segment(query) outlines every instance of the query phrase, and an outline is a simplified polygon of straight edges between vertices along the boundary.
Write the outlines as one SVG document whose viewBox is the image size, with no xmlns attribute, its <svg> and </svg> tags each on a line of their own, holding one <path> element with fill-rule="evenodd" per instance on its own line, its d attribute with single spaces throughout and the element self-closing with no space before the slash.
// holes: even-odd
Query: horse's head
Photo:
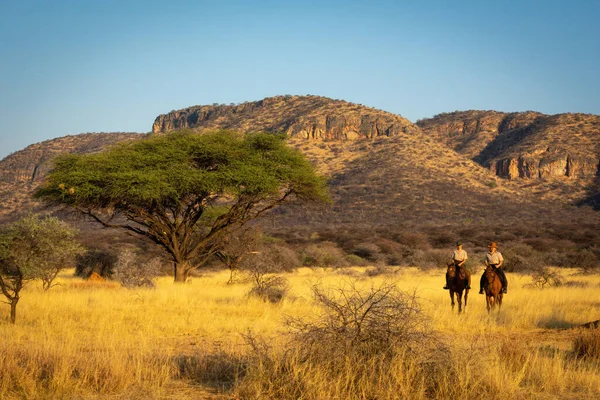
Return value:
<svg viewBox="0 0 600 400">
<path fill-rule="evenodd" d="M 447 273 L 448 271 L 448 277 L 452 279 L 453 278 L 455 277 L 457 273 L 455 264 L 454 263 L 450 263 L 449 265 L 448 263 L 448 268 Z"/>
<path fill-rule="evenodd" d="M 490 284 L 494 281 L 496 277 L 496 273 L 493 268 L 492 266 L 487 266 L 485 270 L 485 274 L 488 284 Z"/>
</svg>

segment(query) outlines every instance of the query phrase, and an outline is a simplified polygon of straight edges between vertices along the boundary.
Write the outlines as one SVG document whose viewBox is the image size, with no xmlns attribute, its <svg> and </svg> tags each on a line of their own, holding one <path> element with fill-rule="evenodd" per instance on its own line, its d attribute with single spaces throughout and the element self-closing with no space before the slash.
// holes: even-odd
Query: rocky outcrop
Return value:
<svg viewBox="0 0 600 400">
<path fill-rule="evenodd" d="M 536 178 L 547 179 L 558 177 L 577 178 L 591 178 L 597 175 L 598 169 L 598 159 L 573 156 L 567 153 L 561 154 L 549 154 L 541 157 L 525 156 L 521 156 L 510 158 L 503 158 L 495 161 L 490 167 L 491 171 L 501 177 L 509 179 L 532 179 Z"/>
<path fill-rule="evenodd" d="M 381 136 L 396 136 L 401 133 L 420 132 L 419 128 L 406 119 L 394 114 L 339 100 L 335 100 L 317 96 L 277 96 L 254 102 L 232 105 L 197 106 L 158 116 L 153 125 L 153 133 L 157 134 L 186 128 L 195 130 L 214 129 L 231 129 L 243 132 L 259 131 L 285 133 L 291 137 L 299 137 L 312 140 L 353 140 L 361 138 L 373 138 Z"/>
<path fill-rule="evenodd" d="M 425 133 L 434 137 L 460 153 L 474 159 L 501 133 L 527 126 L 542 114 L 534 112 L 508 113 L 493 111 L 476 111 L 472 110 L 440 114 L 432 118 L 420 120 L 416 123 Z"/>
<path fill-rule="evenodd" d="M 585 114 L 560 114 L 550 116 L 534 112 L 514 113 L 501 113 L 493 111 L 466 111 L 439 115 L 431 119 L 421 121 L 417 124 L 428 134 L 435 137 L 489 169 L 498 176 L 509 179 L 543 179 L 566 178 L 570 180 L 582 178 L 587 179 L 597 176 L 600 159 L 600 116 Z"/>
<path fill-rule="evenodd" d="M 51 166 L 51 161 L 57 154 L 76 153 L 92 153 L 100 151 L 116 143 L 128 140 L 137 139 L 145 135 L 133 133 L 88 133 L 84 134 L 67 136 L 31 145 L 23 150 L 14 153 L 8 156 L 0 162 L 0 182 L 8 183 L 17 182 L 37 182 L 41 181 Z"/>
<path fill-rule="evenodd" d="M 0 221 L 17 217 L 20 213 L 34 211 L 39 207 L 39 203 L 31 197 L 36 188 L 42 181 L 52 165 L 51 161 L 59 154 L 74 153 L 92 153 L 100 151 L 116 143 L 129 140 L 136 140 L 146 135 L 131 133 L 90 133 L 63 137 L 31 145 L 23 150 L 13 153 L 0 161 Z"/>
</svg>

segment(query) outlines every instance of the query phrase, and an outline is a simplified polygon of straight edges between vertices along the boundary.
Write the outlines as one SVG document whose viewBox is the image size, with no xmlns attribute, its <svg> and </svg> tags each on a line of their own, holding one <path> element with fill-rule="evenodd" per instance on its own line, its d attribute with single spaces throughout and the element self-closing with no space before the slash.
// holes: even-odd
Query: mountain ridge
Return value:
<svg viewBox="0 0 600 400">
<path fill-rule="evenodd" d="M 349 102 L 317 96 L 277 96 L 258 101 L 232 105 L 196 106 L 159 115 L 154 122 L 152 136 L 183 128 L 197 130 L 231 129 L 243 132 L 263 131 L 287 133 L 290 144 L 304 153 L 330 180 L 337 205 L 326 211 L 317 213 L 323 217 L 311 221 L 316 225 L 344 220 L 348 222 L 363 220 L 385 224 L 418 223 L 441 223 L 445 221 L 493 221 L 507 212 L 514 214 L 511 218 L 532 219 L 544 213 L 562 218 L 562 208 L 590 195 L 589 178 L 537 182 L 506 178 L 484 162 L 478 162 L 475 156 L 480 154 L 501 135 L 529 130 L 534 120 L 553 117 L 536 112 L 504 113 L 493 111 L 472 111 L 444 114 L 414 124 L 399 115 Z M 109 133 L 69 136 L 30 146 L 0 161 L 0 199 L 3 205 L 0 211 L 0 219 L 36 207 L 30 195 L 46 173 L 53 155 L 63 152 L 94 152 L 125 140 L 142 139 L 144 134 Z M 300 212 L 288 211 L 288 221 L 301 221 Z M 463 153 L 454 149 L 458 143 Z M 555 122 L 564 123 L 560 116 Z M 517 146 L 526 142 L 516 140 Z M 462 137 L 453 134 L 458 131 Z"/>
</svg>

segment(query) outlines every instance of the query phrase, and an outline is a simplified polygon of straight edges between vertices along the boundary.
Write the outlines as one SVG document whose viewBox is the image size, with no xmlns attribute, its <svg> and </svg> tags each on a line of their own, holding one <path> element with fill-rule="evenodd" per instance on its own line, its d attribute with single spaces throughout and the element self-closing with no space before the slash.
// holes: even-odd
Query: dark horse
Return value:
<svg viewBox="0 0 600 400">
<path fill-rule="evenodd" d="M 502 284 L 499 277 L 496 272 L 492 266 L 487 266 L 485 272 L 485 283 L 484 288 L 486 296 L 486 304 L 488 313 L 494 310 L 497 303 L 499 310 L 502 304 L 503 295 L 501 291 L 502 289 Z"/>
<path fill-rule="evenodd" d="M 452 309 L 454 309 L 455 303 L 455 293 L 458 304 L 458 313 L 460 314 L 462 311 L 462 301 L 463 291 L 465 291 L 464 300 L 464 305 L 466 310 L 469 289 L 466 289 L 466 284 L 467 274 L 465 268 L 456 267 L 454 263 L 448 264 L 448 274 L 449 290 L 451 299 L 451 303 Z"/>
</svg>

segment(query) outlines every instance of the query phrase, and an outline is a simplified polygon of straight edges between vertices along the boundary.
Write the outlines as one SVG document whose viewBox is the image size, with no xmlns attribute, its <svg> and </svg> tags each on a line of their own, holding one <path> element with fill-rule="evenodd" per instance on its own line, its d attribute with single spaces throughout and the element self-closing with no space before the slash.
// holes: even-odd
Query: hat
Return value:
<svg viewBox="0 0 600 400">
<path fill-rule="evenodd" d="M 459 241 L 456 242 L 456 245 L 459 246 L 463 245 L 463 242 L 459 240 Z"/>
<path fill-rule="evenodd" d="M 496 242 L 491 242 L 489 245 L 489 247 L 494 248 L 498 247 L 497 246 Z"/>
</svg>

